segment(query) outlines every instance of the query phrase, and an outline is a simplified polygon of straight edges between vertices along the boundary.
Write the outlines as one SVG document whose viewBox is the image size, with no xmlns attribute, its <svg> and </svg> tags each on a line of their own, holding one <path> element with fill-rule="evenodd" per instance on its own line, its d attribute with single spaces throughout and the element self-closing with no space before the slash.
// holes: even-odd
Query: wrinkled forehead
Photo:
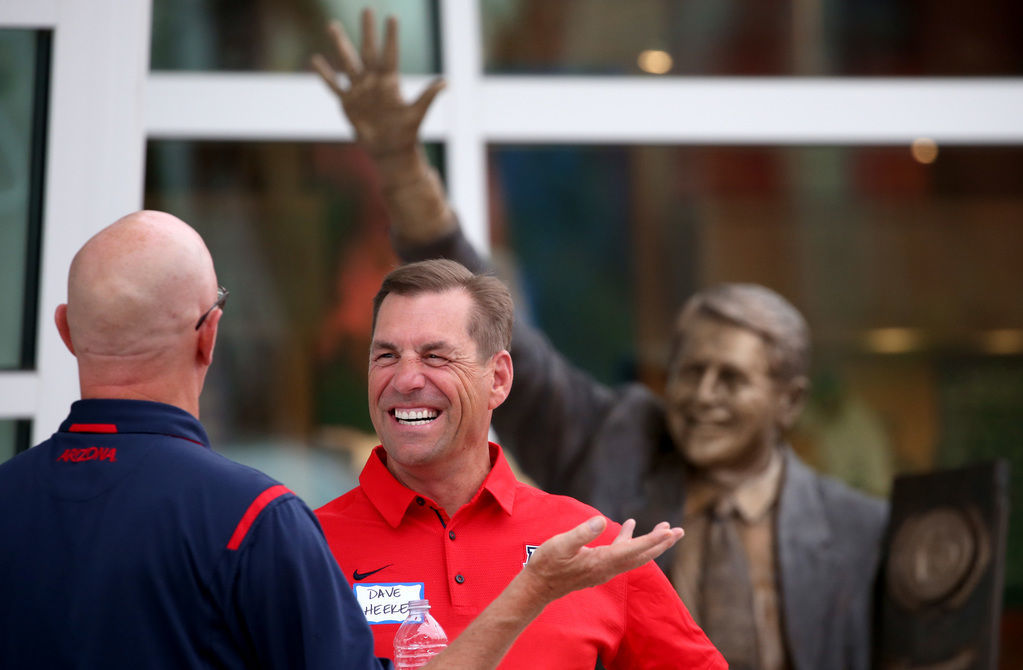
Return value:
<svg viewBox="0 0 1023 670">
<path fill-rule="evenodd" d="M 463 289 L 451 289 L 442 291 L 420 291 L 413 293 L 390 293 L 384 298 L 379 309 L 372 340 L 442 340 L 454 342 L 469 339 L 469 320 L 474 306 L 471 296 Z"/>
</svg>

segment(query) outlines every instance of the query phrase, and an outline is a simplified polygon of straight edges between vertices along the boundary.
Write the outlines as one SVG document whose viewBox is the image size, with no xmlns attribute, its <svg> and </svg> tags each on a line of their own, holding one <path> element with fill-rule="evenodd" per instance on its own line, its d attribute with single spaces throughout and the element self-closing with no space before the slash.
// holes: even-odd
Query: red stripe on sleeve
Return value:
<svg viewBox="0 0 1023 670">
<path fill-rule="evenodd" d="M 227 545 L 229 550 L 237 550 L 257 517 L 268 504 L 280 496 L 291 492 L 285 485 L 275 485 L 262 492 L 250 505 L 235 529 Z"/>
<path fill-rule="evenodd" d="M 71 425 L 68 430 L 71 432 L 98 433 L 116 433 L 118 432 L 116 424 L 80 424 L 76 423 Z"/>
</svg>

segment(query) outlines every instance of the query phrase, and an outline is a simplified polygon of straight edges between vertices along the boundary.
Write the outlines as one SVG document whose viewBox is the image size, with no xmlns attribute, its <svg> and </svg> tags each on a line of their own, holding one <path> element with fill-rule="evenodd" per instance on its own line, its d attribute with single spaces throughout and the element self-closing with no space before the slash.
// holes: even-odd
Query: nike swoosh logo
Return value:
<svg viewBox="0 0 1023 670">
<path fill-rule="evenodd" d="M 368 572 L 361 573 L 356 569 L 353 571 L 352 576 L 355 581 L 360 581 L 394 564 L 388 564 L 384 566 Z"/>
</svg>

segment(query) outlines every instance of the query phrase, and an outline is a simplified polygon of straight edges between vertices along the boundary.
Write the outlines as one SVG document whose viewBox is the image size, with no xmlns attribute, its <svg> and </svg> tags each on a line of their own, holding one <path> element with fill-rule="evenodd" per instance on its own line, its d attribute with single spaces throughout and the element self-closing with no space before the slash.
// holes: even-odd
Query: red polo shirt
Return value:
<svg viewBox="0 0 1023 670">
<path fill-rule="evenodd" d="M 377 446 L 360 476 L 360 486 L 316 510 L 330 546 L 372 627 L 377 655 L 393 658 L 393 638 L 407 611 L 407 600 L 423 596 L 431 602 L 431 612 L 452 640 L 490 603 L 522 568 L 531 550 L 552 536 L 571 528 L 599 512 L 573 499 L 551 495 L 517 481 L 498 446 L 491 443 L 492 470 L 473 499 L 450 517 L 434 502 L 401 485 L 386 468 L 386 452 Z M 597 587 L 576 591 L 550 604 L 519 637 L 502 662 L 500 668 L 548 668 L 592 670 L 598 655 L 607 668 L 727 668 L 723 659 L 696 624 L 661 571 L 651 562 Z M 611 523 L 594 545 L 611 543 L 621 526 Z"/>
</svg>

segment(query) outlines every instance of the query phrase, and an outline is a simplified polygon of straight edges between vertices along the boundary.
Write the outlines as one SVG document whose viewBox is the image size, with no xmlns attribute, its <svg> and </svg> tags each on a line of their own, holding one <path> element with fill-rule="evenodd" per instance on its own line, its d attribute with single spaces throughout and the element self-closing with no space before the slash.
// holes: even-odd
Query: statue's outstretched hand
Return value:
<svg viewBox="0 0 1023 670">
<path fill-rule="evenodd" d="M 317 54 L 312 59 L 312 64 L 327 85 L 338 97 L 345 114 L 355 131 L 358 140 L 374 159 L 385 159 L 391 155 L 414 151 L 417 145 L 419 127 L 431 103 L 446 84 L 441 78 L 433 80 L 414 102 L 407 103 L 402 99 L 398 70 L 398 26 L 395 17 L 387 17 L 383 49 L 378 49 L 375 17 L 372 10 L 364 9 L 362 15 L 362 44 L 361 55 L 355 49 L 341 24 L 337 21 L 331 22 L 328 29 L 334 42 L 341 70 L 348 80 L 347 89 L 340 83 L 338 74 L 323 55 Z"/>
</svg>

